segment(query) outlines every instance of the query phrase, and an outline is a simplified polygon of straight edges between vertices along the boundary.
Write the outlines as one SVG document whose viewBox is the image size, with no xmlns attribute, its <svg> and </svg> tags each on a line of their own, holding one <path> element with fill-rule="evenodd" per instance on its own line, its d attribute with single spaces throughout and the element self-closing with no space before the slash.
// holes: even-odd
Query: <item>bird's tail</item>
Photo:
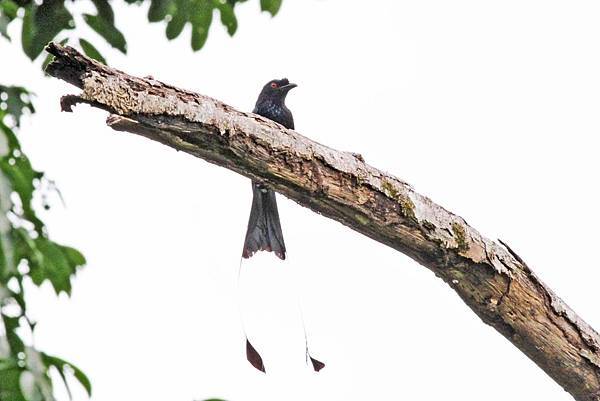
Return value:
<svg viewBox="0 0 600 401">
<path fill-rule="evenodd" d="M 277 206 L 275 192 L 267 188 L 260 183 L 256 182 L 252 182 L 253 194 L 253 199 L 243 251 L 242 258 L 248 258 L 258 251 L 265 251 L 274 252 L 280 259 L 284 260 L 286 256 L 286 252 Z"/>
</svg>

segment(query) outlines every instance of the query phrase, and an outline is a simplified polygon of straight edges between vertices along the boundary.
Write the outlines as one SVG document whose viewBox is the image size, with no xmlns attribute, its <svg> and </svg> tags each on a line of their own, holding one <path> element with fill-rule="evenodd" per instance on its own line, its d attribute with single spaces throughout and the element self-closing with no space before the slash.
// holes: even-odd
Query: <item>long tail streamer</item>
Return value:
<svg viewBox="0 0 600 401">
<path fill-rule="evenodd" d="M 241 258 L 238 269 L 237 282 L 237 290 L 238 296 L 237 298 L 238 310 L 243 332 L 246 340 L 246 356 L 249 363 L 254 367 L 261 372 L 266 373 L 262 357 L 250 342 L 248 338 L 247 332 L 245 326 L 241 307 L 240 294 L 241 294 L 240 290 L 241 268 L 242 260 Z"/>
<path fill-rule="evenodd" d="M 305 341 L 305 346 L 306 364 L 310 360 L 313 367 L 314 371 L 318 372 L 325 367 L 324 363 L 312 357 L 310 353 L 307 333 L 306 326 L 303 314 L 303 311 L 300 302 L 300 298 L 298 295 L 298 307 L 302 323 Z"/>
</svg>

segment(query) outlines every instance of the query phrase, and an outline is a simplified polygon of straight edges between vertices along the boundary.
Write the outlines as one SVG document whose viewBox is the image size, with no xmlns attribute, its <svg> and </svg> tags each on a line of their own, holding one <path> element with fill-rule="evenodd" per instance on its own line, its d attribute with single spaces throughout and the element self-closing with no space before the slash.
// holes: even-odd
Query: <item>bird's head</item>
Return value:
<svg viewBox="0 0 600 401">
<path fill-rule="evenodd" d="M 286 96 L 289 91 L 297 86 L 296 84 L 290 82 L 286 77 L 282 79 L 275 79 L 268 82 L 263 88 L 259 96 L 259 102 L 266 100 L 279 101 L 283 102 Z"/>
</svg>

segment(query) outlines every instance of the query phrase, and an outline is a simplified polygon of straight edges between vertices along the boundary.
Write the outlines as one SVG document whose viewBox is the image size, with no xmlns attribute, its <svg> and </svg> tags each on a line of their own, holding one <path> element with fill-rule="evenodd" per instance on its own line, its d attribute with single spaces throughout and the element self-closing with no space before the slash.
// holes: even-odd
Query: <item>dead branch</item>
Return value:
<svg viewBox="0 0 600 401">
<path fill-rule="evenodd" d="M 150 78 L 134 77 L 91 60 L 71 48 L 51 43 L 46 49 L 56 58 L 47 68 L 47 73 L 83 89 L 82 95 L 68 97 L 63 103 L 66 109 L 81 101 L 112 112 L 106 123 L 113 129 L 138 134 L 237 172 L 253 180 L 261 181 L 275 190 L 302 205 L 409 256 L 444 280 L 485 323 L 492 326 L 523 352 L 576 399 L 581 401 L 600 400 L 600 337 L 539 279 L 515 252 L 508 247 L 483 237 L 462 218 L 453 214 L 415 191 L 405 182 L 365 163 L 360 155 L 334 150 L 254 114 L 241 112 L 217 100 L 168 85 Z"/>
</svg>

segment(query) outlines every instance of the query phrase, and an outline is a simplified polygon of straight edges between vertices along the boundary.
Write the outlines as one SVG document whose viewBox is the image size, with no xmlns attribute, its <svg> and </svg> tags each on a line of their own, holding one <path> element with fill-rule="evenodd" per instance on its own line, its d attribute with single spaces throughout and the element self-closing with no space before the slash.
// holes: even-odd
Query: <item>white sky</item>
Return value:
<svg viewBox="0 0 600 401">
<path fill-rule="evenodd" d="M 279 207 L 290 260 L 280 264 L 268 253 L 244 262 L 240 293 L 235 279 L 251 201 L 250 182 L 236 174 L 139 137 L 110 130 L 103 123 L 107 113 L 80 105 L 74 114 L 59 113 L 59 96 L 78 91 L 60 81 L 42 78 L 39 67 L 30 65 L 16 43 L 0 42 L 2 83 L 23 84 L 37 92 L 35 117 L 24 121 L 21 138 L 35 165 L 57 181 L 68 207 L 54 199 L 54 208 L 44 215 L 54 239 L 80 248 L 90 263 L 77 277 L 72 298 L 54 299 L 48 286 L 31 292 L 31 311 L 39 321 L 35 346 L 77 363 L 92 378 L 95 400 L 187 401 L 218 397 L 233 401 L 441 400 L 570 400 L 570 396 L 492 328 L 485 326 L 441 280 L 403 255 L 313 213 L 280 196 Z M 165 39 L 163 25 L 145 23 L 145 10 L 116 3 L 117 23 L 129 40 L 128 57 L 100 45 L 112 65 L 133 74 L 147 75 L 221 99 L 242 110 L 251 110 L 262 84 L 272 78 L 285 76 L 300 85 L 287 97 L 300 133 L 339 149 L 362 153 L 367 161 L 410 182 L 417 190 L 459 214 L 488 237 L 505 239 L 553 289 L 591 325 L 600 328 L 598 239 L 600 94 L 600 4 L 596 1 L 507 0 L 503 1 L 427 0 L 416 1 L 286 0 L 277 18 L 258 13 L 258 0 L 237 7 L 241 27 L 233 39 L 216 23 L 204 50 L 194 54 L 189 47 L 189 30 L 172 43 Z M 237 305 L 239 297 L 249 337 L 263 355 L 268 375 L 255 371 L 245 360 L 244 341 Z M 301 299 L 314 355 L 328 364 L 319 375 L 304 365 L 302 329 L 297 304 Z M 90 30 L 82 29 L 84 37 L 102 43 Z M 85 400 L 82 390 L 76 390 L 76 401 Z"/>
</svg>

